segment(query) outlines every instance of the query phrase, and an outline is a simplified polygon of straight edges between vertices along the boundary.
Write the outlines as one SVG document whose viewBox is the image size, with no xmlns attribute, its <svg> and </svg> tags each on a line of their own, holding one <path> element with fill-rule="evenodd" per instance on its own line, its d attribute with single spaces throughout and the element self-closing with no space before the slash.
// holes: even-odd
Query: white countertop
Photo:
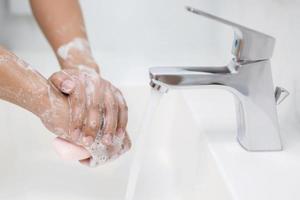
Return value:
<svg viewBox="0 0 300 200">
<path fill-rule="evenodd" d="M 204 131 L 211 151 L 227 184 L 236 200 L 291 200 L 300 199 L 300 128 L 292 122 L 292 117 L 290 123 L 284 122 L 281 126 L 281 134 L 284 150 L 277 152 L 250 152 L 246 151 L 240 146 L 236 140 L 235 112 L 234 108 L 232 95 L 224 91 L 195 90 L 193 91 L 185 91 L 184 95 L 195 116 L 201 127 Z"/>
</svg>

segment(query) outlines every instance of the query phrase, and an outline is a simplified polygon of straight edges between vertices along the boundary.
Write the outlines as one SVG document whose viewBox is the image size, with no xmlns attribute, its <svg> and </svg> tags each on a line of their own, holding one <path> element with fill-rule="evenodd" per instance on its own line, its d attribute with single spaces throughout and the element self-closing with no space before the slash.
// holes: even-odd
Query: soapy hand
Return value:
<svg viewBox="0 0 300 200">
<path fill-rule="evenodd" d="M 70 134 L 68 139 L 76 143 L 86 146 L 90 146 L 99 130 L 100 126 L 100 113 L 99 102 L 103 102 L 103 92 L 98 92 L 103 90 L 103 84 L 100 84 L 100 80 L 96 75 L 94 76 L 93 72 L 90 73 L 86 71 L 83 72 L 77 69 L 73 68 L 74 69 L 68 69 L 57 72 L 52 75 L 49 80 L 52 85 L 57 89 L 70 98 L 68 98 L 71 110 L 70 117 Z M 96 90 L 97 87 L 100 90 Z"/>
<path fill-rule="evenodd" d="M 59 90 L 68 96 L 71 108 L 71 127 L 70 138 L 65 138 L 76 145 L 69 144 L 65 145 L 67 141 L 60 138 L 58 138 L 53 142 L 59 154 L 66 159 L 72 159 L 76 158 L 85 164 L 89 164 L 90 158 L 82 160 L 88 155 L 84 149 L 78 145 L 84 146 L 91 151 L 90 146 L 94 143 L 97 136 L 101 144 L 105 146 L 105 151 L 104 155 L 107 157 L 103 161 L 114 159 L 128 150 L 131 144 L 127 132 L 126 134 L 127 118 L 127 105 L 120 91 L 109 82 L 101 78 L 97 72 L 91 68 L 83 66 L 67 69 L 57 72 L 50 77 L 50 82 Z"/>
<path fill-rule="evenodd" d="M 92 161 L 97 164 L 102 163 L 117 157 L 128 150 L 131 146 L 129 138 L 126 132 L 127 120 L 127 105 L 120 91 L 109 82 L 100 77 L 99 68 L 92 55 L 88 41 L 84 38 L 76 38 L 63 45 L 58 48 L 56 53 L 63 70 L 55 73 L 51 76 L 49 80 L 57 90 L 68 96 L 69 102 L 71 108 L 70 119 L 70 138 L 65 137 L 56 139 L 54 144 L 59 154 L 65 158 L 75 158 L 72 153 L 78 153 L 78 159 L 83 163 L 88 164 Z M 82 160 L 83 155 L 87 156 L 79 147 L 84 146 L 93 159 L 89 158 Z M 72 144 L 65 145 L 69 140 Z"/>
</svg>

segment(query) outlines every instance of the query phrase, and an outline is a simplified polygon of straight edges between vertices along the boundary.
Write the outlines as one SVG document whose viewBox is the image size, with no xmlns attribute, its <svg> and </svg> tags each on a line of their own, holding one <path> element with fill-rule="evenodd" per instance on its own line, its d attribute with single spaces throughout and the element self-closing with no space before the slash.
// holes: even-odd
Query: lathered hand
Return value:
<svg viewBox="0 0 300 200">
<path fill-rule="evenodd" d="M 64 158 L 68 159 L 71 157 L 79 160 L 85 164 L 89 164 L 90 158 L 83 160 L 81 160 L 82 155 L 86 155 L 85 150 L 76 145 L 84 145 L 88 149 L 90 154 L 94 154 L 101 155 L 102 163 L 115 158 L 127 151 L 131 145 L 126 129 L 127 121 L 127 105 L 120 91 L 109 82 L 101 78 L 97 72 L 90 68 L 80 66 L 80 68 L 71 68 L 60 71 L 51 76 L 50 80 L 56 88 L 65 94 L 69 95 L 69 99 L 71 107 L 71 115 L 72 127 L 71 138 L 66 138 L 75 145 L 68 144 L 70 152 L 63 150 L 66 143 L 66 141 L 59 138 L 54 141 L 54 145 L 59 154 Z"/>
</svg>

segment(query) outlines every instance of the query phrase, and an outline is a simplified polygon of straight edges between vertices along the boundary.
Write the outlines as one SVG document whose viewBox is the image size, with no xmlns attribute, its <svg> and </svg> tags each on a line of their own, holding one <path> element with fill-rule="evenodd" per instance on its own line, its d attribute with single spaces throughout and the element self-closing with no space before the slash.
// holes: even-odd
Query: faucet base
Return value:
<svg viewBox="0 0 300 200">
<path fill-rule="evenodd" d="M 281 146 L 276 147 L 278 148 L 266 149 L 255 149 L 253 148 L 249 149 L 242 143 L 241 142 L 237 136 L 236 139 L 240 146 L 245 150 L 249 152 L 278 152 L 283 150 L 283 147 Z"/>
</svg>

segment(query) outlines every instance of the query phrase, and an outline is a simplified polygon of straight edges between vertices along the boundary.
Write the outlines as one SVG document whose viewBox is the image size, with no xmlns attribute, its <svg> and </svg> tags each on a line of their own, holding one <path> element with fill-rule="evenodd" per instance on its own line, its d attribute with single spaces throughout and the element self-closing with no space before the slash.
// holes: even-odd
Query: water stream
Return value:
<svg viewBox="0 0 300 200">
<path fill-rule="evenodd" d="M 129 180 L 128 180 L 126 193 L 125 200 L 134 200 L 134 196 L 141 167 L 142 156 L 143 157 L 145 149 L 144 147 L 147 140 L 147 136 L 152 122 L 157 109 L 161 98 L 163 94 L 153 89 L 151 89 L 151 93 L 149 101 L 140 127 L 138 131 L 139 135 L 134 146 L 134 151 L 133 160 L 130 168 L 129 175 Z"/>
</svg>

